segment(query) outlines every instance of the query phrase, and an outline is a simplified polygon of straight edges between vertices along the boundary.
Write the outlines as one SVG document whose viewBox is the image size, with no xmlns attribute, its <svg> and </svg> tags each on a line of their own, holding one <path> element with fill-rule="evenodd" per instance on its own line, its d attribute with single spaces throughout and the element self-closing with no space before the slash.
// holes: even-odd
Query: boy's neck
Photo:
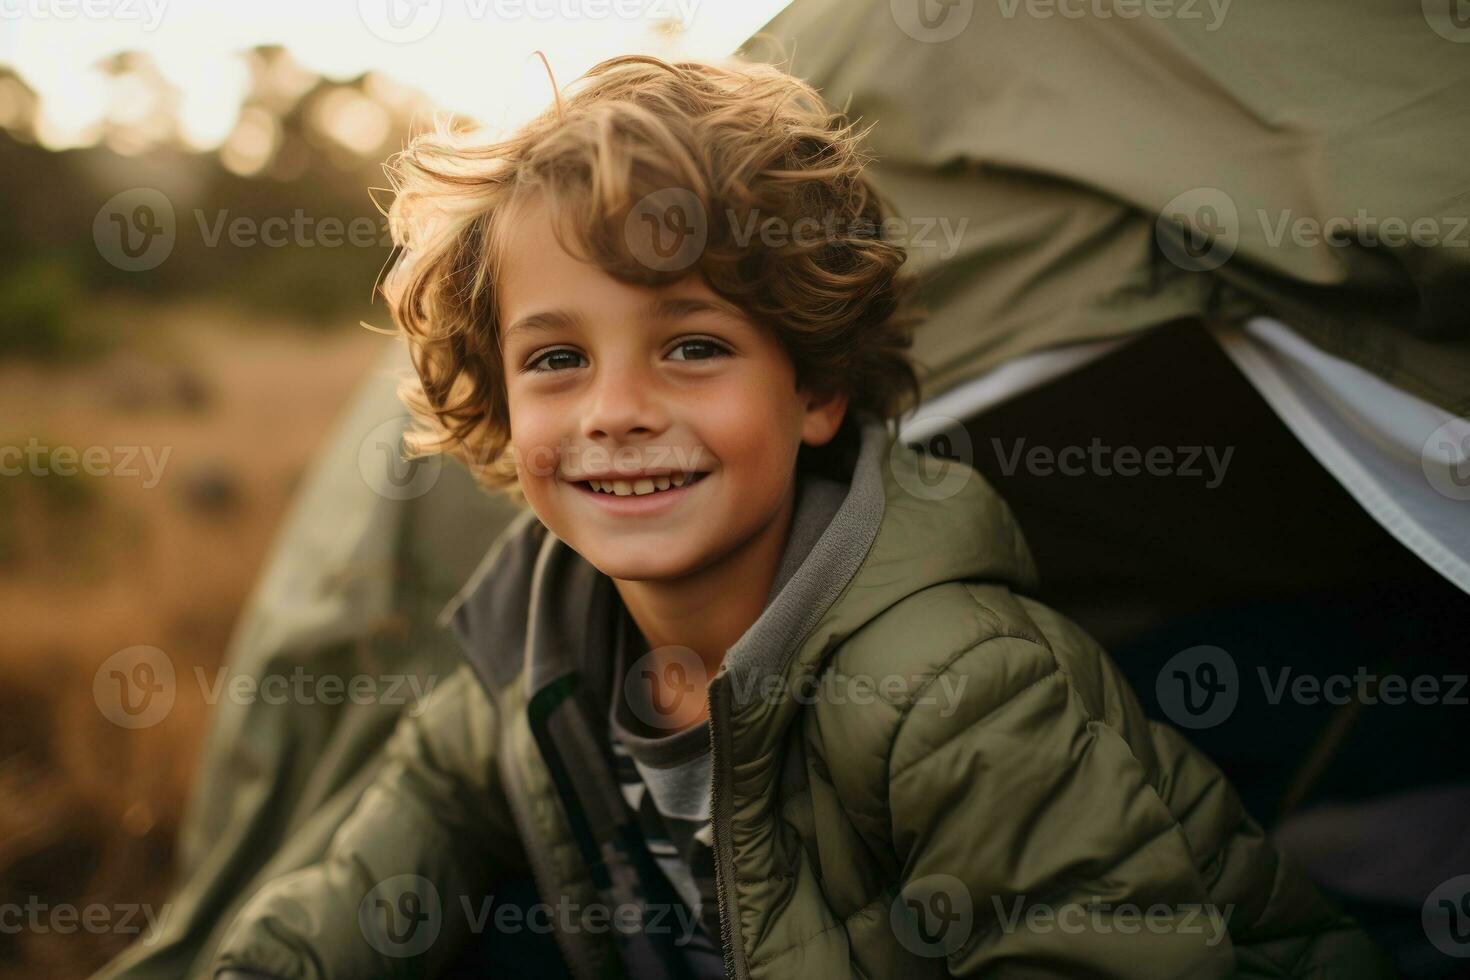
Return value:
<svg viewBox="0 0 1470 980">
<path fill-rule="evenodd" d="M 793 476 L 775 518 L 737 548 L 693 574 L 672 580 L 612 580 L 624 605 L 652 652 L 667 646 L 687 647 L 702 659 L 708 678 L 714 678 L 728 649 L 748 630 L 763 610 L 784 553 L 794 513 L 797 480 Z"/>
</svg>

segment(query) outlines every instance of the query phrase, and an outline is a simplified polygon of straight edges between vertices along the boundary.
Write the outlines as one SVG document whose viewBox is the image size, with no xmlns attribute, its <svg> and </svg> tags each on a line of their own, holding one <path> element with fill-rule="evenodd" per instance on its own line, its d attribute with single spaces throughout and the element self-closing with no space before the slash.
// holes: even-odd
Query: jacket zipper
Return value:
<svg viewBox="0 0 1470 980">
<path fill-rule="evenodd" d="M 521 831 L 522 844 L 527 854 L 542 902 L 557 894 L 558 882 L 551 869 L 549 852 L 545 850 L 526 809 L 525 792 L 511 751 L 500 754 L 502 777 L 505 783 L 507 799 Z M 552 931 L 572 972 L 585 980 L 592 980 L 597 975 L 590 967 L 588 951 L 563 930 L 558 928 Z"/>
<path fill-rule="evenodd" d="M 737 905 L 733 863 L 733 840 L 730 829 L 731 818 L 726 787 L 731 774 L 726 743 L 729 738 L 729 704 L 730 690 L 728 676 L 722 671 L 707 685 L 711 733 L 711 821 L 715 858 L 716 888 L 720 925 L 721 943 L 726 975 L 731 980 L 745 980 L 749 977 L 744 955 L 734 923 Z"/>
</svg>

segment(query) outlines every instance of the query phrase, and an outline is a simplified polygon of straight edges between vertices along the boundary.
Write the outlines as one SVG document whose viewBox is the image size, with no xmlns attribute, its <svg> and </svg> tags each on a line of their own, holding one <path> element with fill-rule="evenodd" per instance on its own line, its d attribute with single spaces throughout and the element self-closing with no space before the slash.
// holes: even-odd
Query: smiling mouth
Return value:
<svg viewBox="0 0 1470 980">
<path fill-rule="evenodd" d="M 688 488 L 699 482 L 708 475 L 707 471 L 686 474 L 676 474 L 627 480 L 590 480 L 574 481 L 574 485 L 584 492 L 601 496 L 625 498 L 636 497 L 651 497 Z"/>
</svg>

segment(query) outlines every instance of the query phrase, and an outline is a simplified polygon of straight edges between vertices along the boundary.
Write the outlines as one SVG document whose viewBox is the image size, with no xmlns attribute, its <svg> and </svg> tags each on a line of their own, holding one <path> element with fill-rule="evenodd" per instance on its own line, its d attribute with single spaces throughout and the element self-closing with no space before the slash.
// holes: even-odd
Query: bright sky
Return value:
<svg viewBox="0 0 1470 980">
<path fill-rule="evenodd" d="M 40 138 L 53 149 L 71 144 L 108 111 L 111 95 L 92 65 L 99 59 L 123 50 L 146 51 L 183 95 L 181 114 L 189 142 L 203 149 L 219 144 L 235 125 L 237 105 L 246 85 L 244 65 L 234 53 L 258 44 L 283 44 L 301 64 L 338 81 L 374 68 L 426 92 L 438 105 L 493 125 L 511 122 L 537 111 L 551 100 L 550 85 L 534 50 L 543 49 L 561 86 L 598 61 L 621 53 L 644 52 L 665 56 L 715 57 L 728 53 L 780 11 L 790 0 L 247 0 L 0 0 L 0 63 L 14 68 L 41 97 Z M 652 25 L 671 18 L 687 26 L 671 38 L 654 30 Z"/>
</svg>

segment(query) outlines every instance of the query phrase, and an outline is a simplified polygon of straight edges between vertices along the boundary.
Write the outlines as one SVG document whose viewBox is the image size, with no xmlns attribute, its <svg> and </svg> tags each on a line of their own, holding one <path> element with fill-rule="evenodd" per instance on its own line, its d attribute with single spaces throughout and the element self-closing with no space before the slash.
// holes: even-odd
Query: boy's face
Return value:
<svg viewBox="0 0 1470 980">
<path fill-rule="evenodd" d="M 539 201 L 522 209 L 509 229 L 499 289 L 501 339 L 510 418 L 510 447 L 522 491 L 541 522 L 598 569 L 617 580 L 672 579 L 703 569 L 768 528 L 790 503 L 796 454 L 803 441 L 819 446 L 834 436 L 846 405 L 845 395 L 817 404 L 796 388 L 793 364 L 775 336 L 708 288 L 697 274 L 660 289 L 627 285 L 566 253 L 555 240 L 548 212 Z M 594 491 L 584 482 L 591 476 L 617 476 L 643 491 L 679 473 L 697 475 L 696 482 L 651 493 L 619 495 Z"/>
</svg>

